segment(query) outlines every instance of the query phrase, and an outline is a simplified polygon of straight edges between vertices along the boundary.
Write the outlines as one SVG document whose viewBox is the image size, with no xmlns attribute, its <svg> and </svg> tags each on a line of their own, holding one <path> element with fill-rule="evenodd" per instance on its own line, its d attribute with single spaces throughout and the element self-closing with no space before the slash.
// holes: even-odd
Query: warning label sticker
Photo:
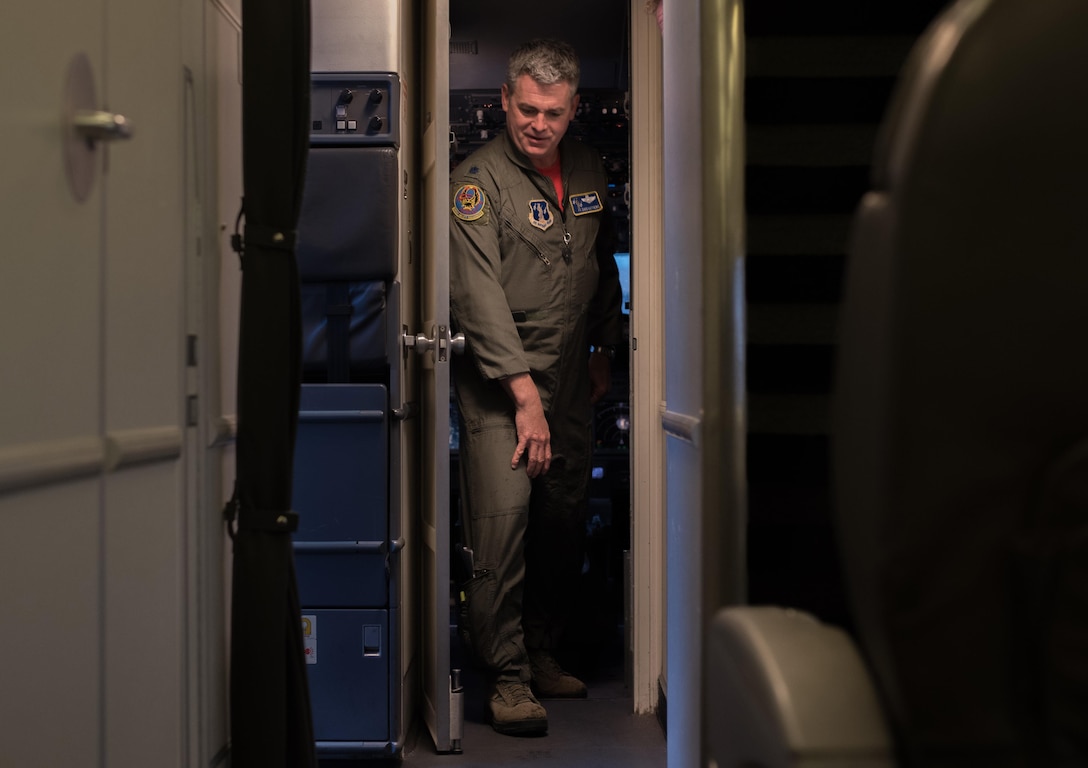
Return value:
<svg viewBox="0 0 1088 768">
<path fill-rule="evenodd" d="M 302 621 L 303 643 L 306 664 L 317 664 L 317 644 L 316 615 L 302 615 Z"/>
</svg>

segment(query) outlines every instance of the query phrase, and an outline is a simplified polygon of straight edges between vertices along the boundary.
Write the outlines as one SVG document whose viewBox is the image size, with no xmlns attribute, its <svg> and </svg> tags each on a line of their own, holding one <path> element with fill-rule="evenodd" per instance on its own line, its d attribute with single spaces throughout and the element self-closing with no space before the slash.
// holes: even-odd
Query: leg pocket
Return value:
<svg viewBox="0 0 1088 768">
<path fill-rule="evenodd" d="M 495 603 L 496 581 L 492 571 L 483 571 L 466 581 L 460 590 L 461 600 L 459 615 L 459 629 L 462 641 L 466 646 L 467 652 L 484 666 L 491 667 L 497 644 L 497 634 L 495 616 L 497 607 Z"/>
</svg>

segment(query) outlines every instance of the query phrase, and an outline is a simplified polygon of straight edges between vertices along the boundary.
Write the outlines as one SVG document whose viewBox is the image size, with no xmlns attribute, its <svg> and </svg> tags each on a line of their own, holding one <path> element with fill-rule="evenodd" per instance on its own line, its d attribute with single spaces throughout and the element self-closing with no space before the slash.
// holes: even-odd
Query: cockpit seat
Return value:
<svg viewBox="0 0 1088 768">
<path fill-rule="evenodd" d="M 873 684 L 854 643 L 843 630 L 823 623 L 805 612 L 768 606 L 725 609 L 713 618 L 707 647 L 708 709 L 712 716 L 707 724 L 708 747 L 720 768 L 895 768 L 893 744 Z"/>
<path fill-rule="evenodd" d="M 856 215 L 843 305 L 832 437 L 836 523 L 860 651 L 882 709 L 900 768 L 1036 768 L 1088 765 L 1088 352 L 1088 4 L 1080 0 L 962 0 L 950 6 L 919 41 L 901 77 L 874 158 L 872 185 Z M 727 610 L 713 624 L 708 652 L 721 653 L 747 642 L 823 665 L 831 635 L 805 646 L 761 641 L 782 631 L 777 618 L 741 607 Z M 828 671 L 819 683 L 778 694 L 798 709 L 794 697 L 859 696 Z M 726 746 L 714 758 L 720 768 L 803 765 L 788 748 L 773 763 L 750 759 Z M 755 665 L 797 666 L 797 659 L 765 661 L 749 654 Z M 712 711 L 708 733 L 720 727 Z"/>
</svg>

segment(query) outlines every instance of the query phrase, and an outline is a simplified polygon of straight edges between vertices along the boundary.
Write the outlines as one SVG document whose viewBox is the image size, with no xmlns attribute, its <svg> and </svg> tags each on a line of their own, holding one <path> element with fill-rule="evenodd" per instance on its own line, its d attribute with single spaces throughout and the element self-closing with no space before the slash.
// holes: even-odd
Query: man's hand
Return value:
<svg viewBox="0 0 1088 768">
<path fill-rule="evenodd" d="M 526 473 L 532 479 L 548 471 L 552 458 L 549 426 L 545 416 L 537 387 L 528 373 L 523 373 L 510 376 L 501 381 L 516 406 L 515 419 L 518 442 L 511 460 L 511 469 L 517 469 L 524 455 L 526 461 Z"/>
</svg>

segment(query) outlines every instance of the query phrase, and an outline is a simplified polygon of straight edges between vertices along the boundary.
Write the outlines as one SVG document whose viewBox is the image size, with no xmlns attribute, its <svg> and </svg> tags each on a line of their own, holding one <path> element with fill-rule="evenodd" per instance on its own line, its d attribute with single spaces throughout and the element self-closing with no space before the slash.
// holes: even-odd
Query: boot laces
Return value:
<svg viewBox="0 0 1088 768">
<path fill-rule="evenodd" d="M 508 681 L 504 681 L 497 684 L 497 688 L 504 699 L 510 707 L 516 707 L 524 703 L 532 703 L 533 699 L 528 686 L 524 683 Z"/>
<path fill-rule="evenodd" d="M 533 665 L 538 668 L 541 675 L 548 677 L 557 677 L 570 676 L 560 666 L 553 656 L 548 653 L 538 653 L 533 655 L 531 660 Z"/>
</svg>

